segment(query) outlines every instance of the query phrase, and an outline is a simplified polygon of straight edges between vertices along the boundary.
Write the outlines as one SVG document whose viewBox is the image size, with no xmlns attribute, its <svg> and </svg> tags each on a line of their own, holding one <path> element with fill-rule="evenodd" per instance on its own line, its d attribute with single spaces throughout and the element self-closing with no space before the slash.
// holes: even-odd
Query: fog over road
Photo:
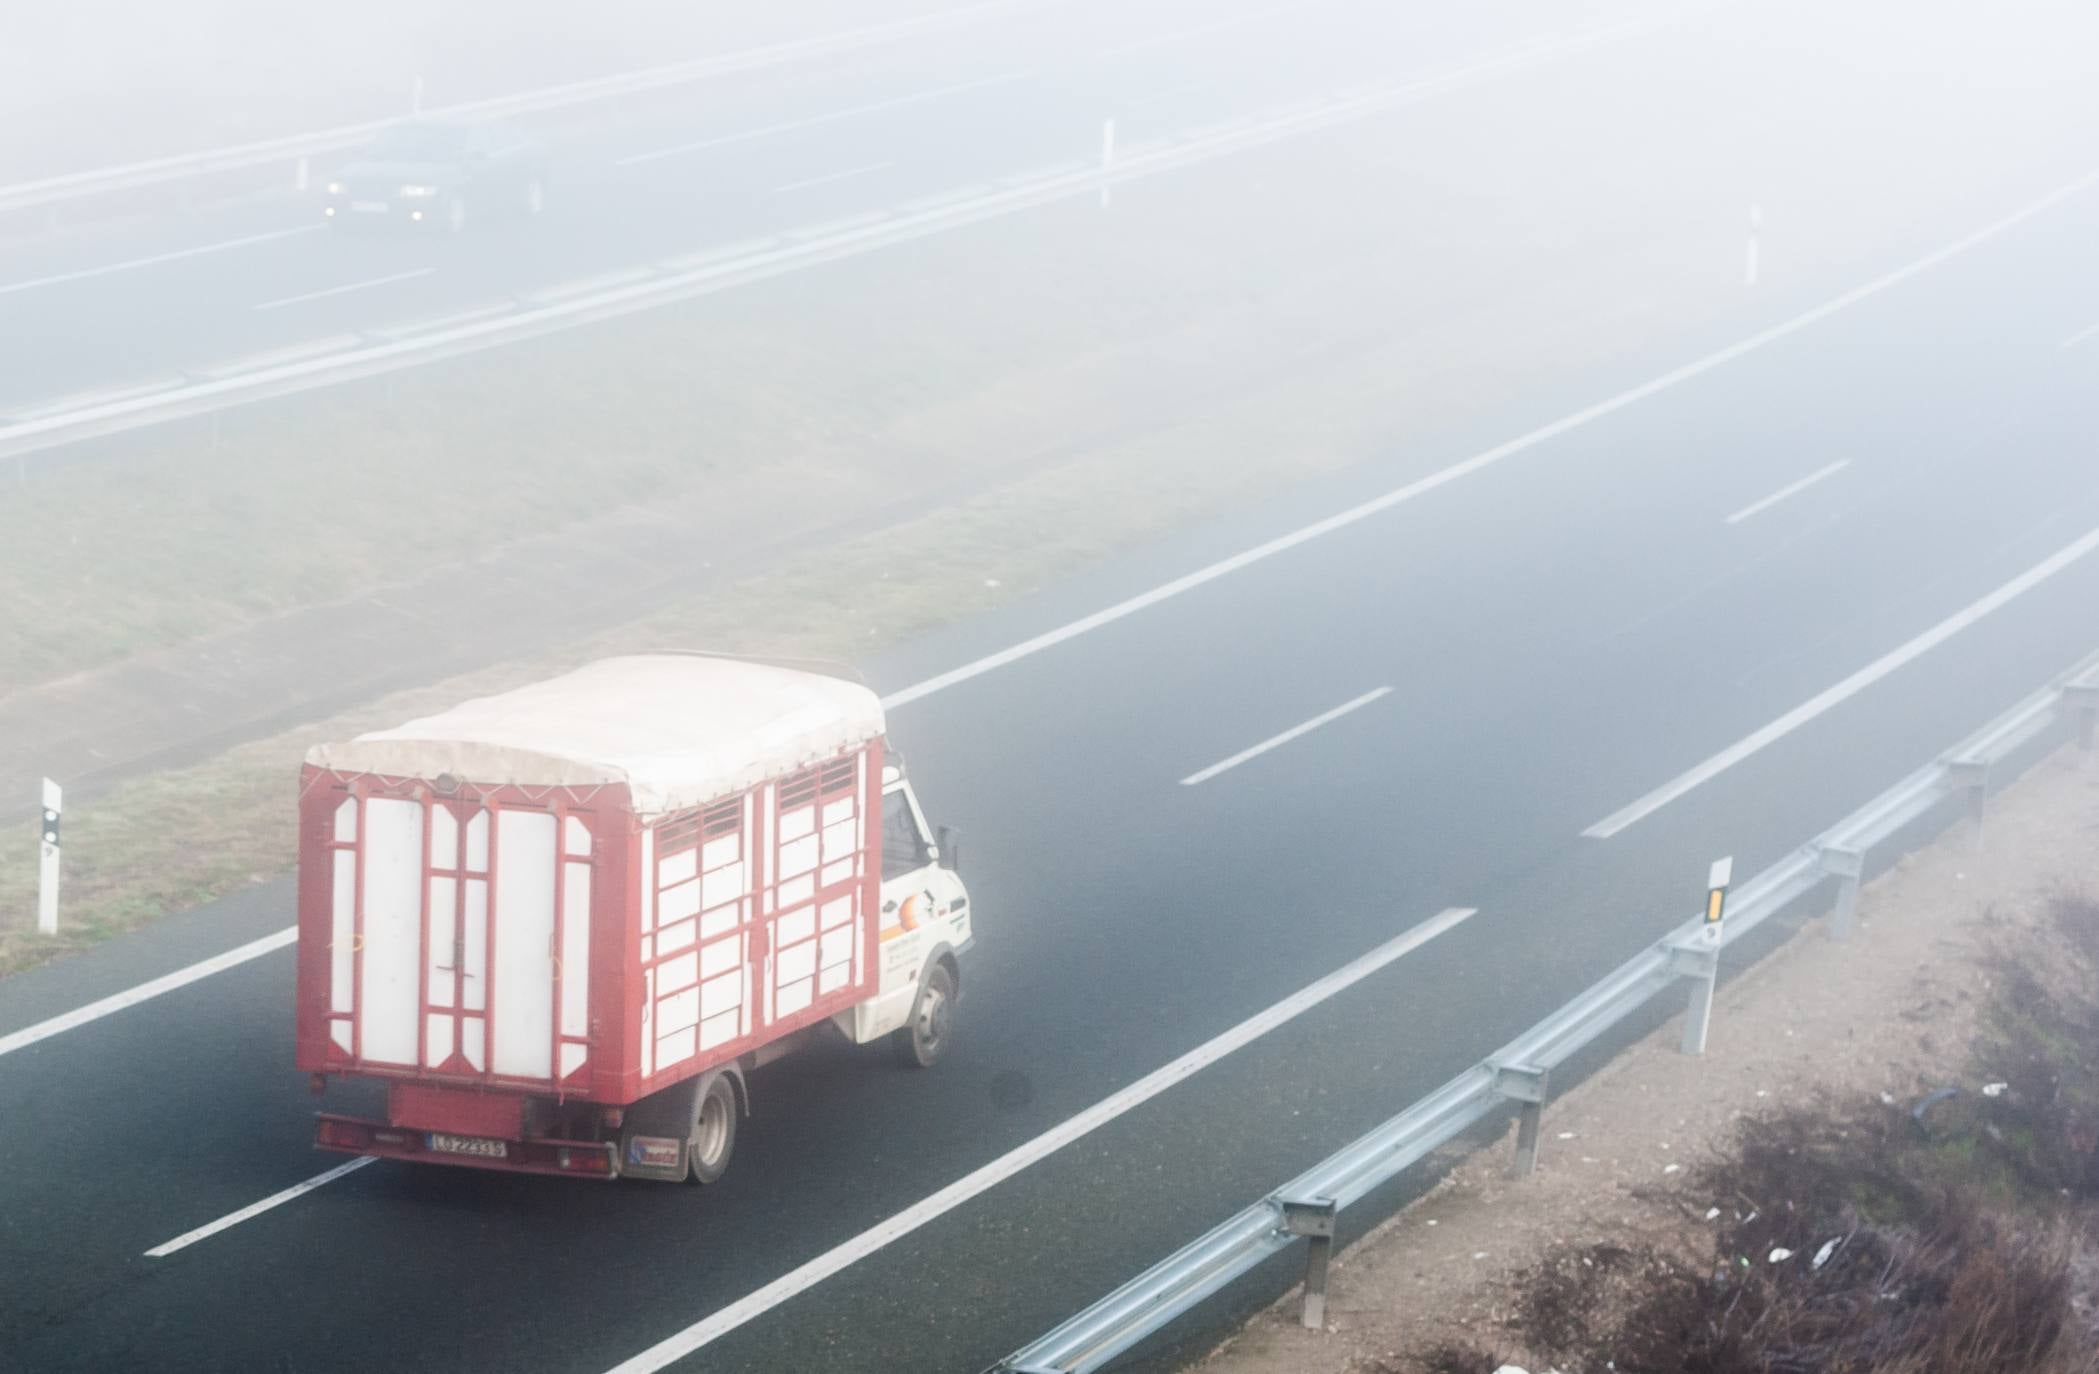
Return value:
<svg viewBox="0 0 2099 1374">
<path fill-rule="evenodd" d="M 81 1024 L 26 1038 L 53 1018 L 285 929 L 293 884 L 279 879 L 0 984 L 0 1349 L 22 1370 L 980 1370 L 1481 1057 L 1695 910 L 1711 856 L 1754 873 L 2091 650 L 2099 572 L 2099 193 L 2067 130 L 2063 143 L 2005 150 L 2022 196 L 1979 191 L 1952 231 L 1893 235 L 1828 289 L 1770 280 L 1746 186 L 1725 262 L 1764 292 L 1733 314 L 1547 384 L 1512 377 L 1506 399 L 1435 435 L 1155 540 L 865 663 L 921 797 L 964 831 L 977 930 L 952 1054 L 932 1073 L 905 1074 L 871 1051 L 830 1046 L 758 1071 L 734 1171 L 707 1189 L 569 1183 L 375 1162 L 155 1257 L 148 1252 L 320 1176 L 307 1084 L 291 1070 L 292 950 L 281 946 Z M 323 231 L 305 200 L 269 195 L 0 246 L 0 410 L 451 310 L 1098 154 L 1103 118 L 1125 139 L 1320 97 L 1401 71 L 1447 70 L 1637 6 L 1476 5 L 1459 24 L 1342 5 L 1233 12 L 1149 0 L 1135 7 L 1035 6 L 927 41 L 546 118 L 559 189 L 542 222 L 451 240 L 348 237 Z M 1043 1133 L 1449 908 L 1477 909 L 1344 990 L 1068 1141 Z M 1275 1270 L 1175 1328 L 1191 1344 L 1288 1279 Z M 941 1193 L 1017 1150 L 1009 1177 Z M 1434 119 L 1393 115 L 1410 137 L 1435 137 Z M 1167 1368 L 1169 1342 L 1129 1367 Z M 322 1105 L 363 1105 L 338 1083 Z"/>
</svg>

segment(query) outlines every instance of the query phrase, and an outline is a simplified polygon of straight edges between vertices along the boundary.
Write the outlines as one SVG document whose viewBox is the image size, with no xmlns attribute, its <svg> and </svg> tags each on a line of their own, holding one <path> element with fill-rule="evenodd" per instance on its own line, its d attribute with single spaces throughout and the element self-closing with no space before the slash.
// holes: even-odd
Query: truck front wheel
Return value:
<svg viewBox="0 0 2099 1374">
<path fill-rule="evenodd" d="M 726 1172 L 734 1149 L 738 1122 L 736 1092 L 727 1075 L 715 1076 L 707 1085 L 697 1108 L 689 1146 L 690 1165 L 687 1179 L 702 1186 L 718 1181 Z"/>
<path fill-rule="evenodd" d="M 907 1067 L 930 1068 L 943 1056 L 950 1040 L 955 999 L 953 974 L 945 962 L 936 962 L 930 968 L 915 1000 L 909 1021 L 891 1035 L 892 1048 L 899 1061 Z"/>
</svg>

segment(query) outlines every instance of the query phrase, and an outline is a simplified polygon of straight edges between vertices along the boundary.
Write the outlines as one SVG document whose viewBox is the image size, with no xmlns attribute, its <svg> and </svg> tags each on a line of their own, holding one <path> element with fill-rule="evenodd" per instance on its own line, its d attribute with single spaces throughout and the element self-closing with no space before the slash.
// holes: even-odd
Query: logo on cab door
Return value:
<svg viewBox="0 0 2099 1374">
<path fill-rule="evenodd" d="M 929 890 L 922 890 L 903 902 L 899 910 L 899 920 L 905 930 L 914 930 L 921 924 L 934 918 L 936 902 L 934 894 Z"/>
<path fill-rule="evenodd" d="M 902 900 L 892 910 L 885 910 L 884 924 L 879 937 L 882 942 L 890 941 L 916 929 L 937 917 L 936 899 L 931 890 L 925 889 Z M 888 918 L 893 915 L 894 923 Z"/>
</svg>

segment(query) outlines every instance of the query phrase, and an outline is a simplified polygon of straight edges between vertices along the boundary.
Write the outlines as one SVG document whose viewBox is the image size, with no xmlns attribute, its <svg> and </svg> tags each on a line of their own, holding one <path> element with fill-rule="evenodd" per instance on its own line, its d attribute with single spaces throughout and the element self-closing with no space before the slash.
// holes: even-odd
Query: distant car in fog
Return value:
<svg viewBox="0 0 2099 1374">
<path fill-rule="evenodd" d="M 456 233 L 485 217 L 538 215 L 545 204 L 546 175 L 543 153 L 529 140 L 508 126 L 488 120 L 416 120 L 386 127 L 330 178 L 325 187 L 324 216 L 334 224 L 442 228 Z"/>
</svg>

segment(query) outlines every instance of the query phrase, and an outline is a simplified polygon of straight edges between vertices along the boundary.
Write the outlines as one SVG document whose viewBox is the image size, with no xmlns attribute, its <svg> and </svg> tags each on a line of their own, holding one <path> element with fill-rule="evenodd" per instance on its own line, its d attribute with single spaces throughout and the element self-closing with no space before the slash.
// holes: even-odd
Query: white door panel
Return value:
<svg viewBox="0 0 2099 1374">
<path fill-rule="evenodd" d="M 555 817 L 545 812 L 505 810 L 498 813 L 495 853 L 496 867 L 492 986 L 492 1070 L 499 1075 L 540 1078 L 549 1076 L 552 1068 L 555 844 Z"/>
<path fill-rule="evenodd" d="M 364 1060 L 412 1066 L 417 1059 L 423 875 L 423 809 L 416 801 L 373 797 L 366 802 L 363 844 L 363 940 L 360 953 L 359 1044 Z"/>
</svg>

